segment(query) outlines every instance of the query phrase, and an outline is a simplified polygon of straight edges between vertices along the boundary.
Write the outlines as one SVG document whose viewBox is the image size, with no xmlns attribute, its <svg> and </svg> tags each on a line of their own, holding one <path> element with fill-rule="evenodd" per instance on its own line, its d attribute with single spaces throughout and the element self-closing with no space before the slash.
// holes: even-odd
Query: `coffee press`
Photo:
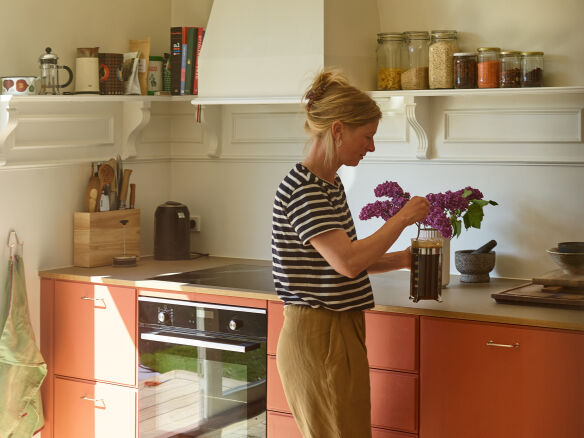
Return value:
<svg viewBox="0 0 584 438">
<path fill-rule="evenodd" d="M 57 95 L 61 94 L 60 89 L 68 86 L 73 81 L 73 75 L 72 71 L 69 67 L 64 65 L 62 66 L 58 65 L 58 56 L 52 52 L 52 48 L 48 47 L 44 50 L 46 51 L 39 58 L 41 72 L 41 76 L 39 94 L 44 95 Z M 69 77 L 66 83 L 61 86 L 59 82 L 59 69 L 65 69 L 68 73 Z"/>
</svg>

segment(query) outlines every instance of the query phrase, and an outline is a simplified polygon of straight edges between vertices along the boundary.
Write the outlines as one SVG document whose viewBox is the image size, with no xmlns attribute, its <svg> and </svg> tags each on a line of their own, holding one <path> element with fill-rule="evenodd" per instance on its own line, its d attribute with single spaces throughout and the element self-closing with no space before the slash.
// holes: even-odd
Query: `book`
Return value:
<svg viewBox="0 0 584 438">
<path fill-rule="evenodd" d="M 182 27 L 171 27 L 170 32 L 170 74 L 171 78 L 170 89 L 172 95 L 180 95 L 181 75 L 182 49 Z"/>
<path fill-rule="evenodd" d="M 194 65 L 196 57 L 197 37 L 197 27 L 188 27 L 187 30 L 186 60 L 185 79 L 184 94 L 187 95 L 193 94 L 193 85 Z"/>
<path fill-rule="evenodd" d="M 181 38 L 181 58 L 180 91 L 180 95 L 185 95 L 186 75 L 186 67 L 187 51 L 187 47 L 188 27 L 182 27 Z"/>
<path fill-rule="evenodd" d="M 201 51 L 205 30 L 199 26 L 197 29 L 197 37 L 196 52 L 193 75 L 193 79 L 192 94 L 197 95 L 198 93 L 198 75 L 200 51 Z"/>
</svg>

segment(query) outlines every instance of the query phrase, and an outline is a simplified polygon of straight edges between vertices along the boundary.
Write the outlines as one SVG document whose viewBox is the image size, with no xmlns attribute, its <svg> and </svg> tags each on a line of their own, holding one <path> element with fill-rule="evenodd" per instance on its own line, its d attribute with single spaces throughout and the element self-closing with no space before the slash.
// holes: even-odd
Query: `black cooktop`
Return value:
<svg viewBox="0 0 584 438">
<path fill-rule="evenodd" d="M 172 274 L 162 275 L 150 278 L 153 280 L 175 282 L 196 285 L 219 287 L 234 289 L 243 289 L 252 291 L 269 292 L 274 292 L 274 286 L 271 266 L 248 265 L 242 264 L 235 264 L 220 267 Z"/>
</svg>

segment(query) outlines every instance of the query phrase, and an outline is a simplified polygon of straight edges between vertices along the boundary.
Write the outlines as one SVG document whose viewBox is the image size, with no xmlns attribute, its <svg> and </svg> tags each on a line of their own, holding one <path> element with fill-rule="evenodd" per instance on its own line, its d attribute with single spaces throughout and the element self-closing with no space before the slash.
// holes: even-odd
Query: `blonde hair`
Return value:
<svg viewBox="0 0 584 438">
<path fill-rule="evenodd" d="M 312 140 L 319 139 L 325 149 L 325 163 L 330 164 L 335 154 L 335 150 L 331 127 L 334 121 L 340 121 L 352 129 L 379 120 L 382 115 L 380 108 L 370 96 L 350 84 L 347 78 L 339 69 L 327 68 L 318 73 L 304 96 L 305 101 L 306 119 L 304 129 L 310 136 Z"/>
</svg>

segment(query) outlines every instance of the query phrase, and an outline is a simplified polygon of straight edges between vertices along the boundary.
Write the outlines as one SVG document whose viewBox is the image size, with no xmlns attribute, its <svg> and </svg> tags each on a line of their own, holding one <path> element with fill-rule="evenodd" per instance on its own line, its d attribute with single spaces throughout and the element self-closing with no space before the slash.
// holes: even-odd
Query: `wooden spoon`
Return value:
<svg viewBox="0 0 584 438">
<path fill-rule="evenodd" d="M 94 169 L 94 165 L 95 164 L 91 163 L 91 172 L 89 180 L 86 189 L 84 200 L 84 210 L 90 212 L 94 212 L 96 206 L 95 202 L 90 202 L 90 199 L 94 200 L 97 196 L 97 191 L 99 188 L 100 182 L 98 176 L 95 175 Z"/>
<path fill-rule="evenodd" d="M 114 179 L 115 174 L 113 168 L 108 164 L 105 163 L 100 165 L 98 172 L 99 184 L 99 192 L 97 196 L 96 205 L 96 210 L 99 210 L 100 200 L 103 190 L 105 185 L 111 184 Z"/>
</svg>

